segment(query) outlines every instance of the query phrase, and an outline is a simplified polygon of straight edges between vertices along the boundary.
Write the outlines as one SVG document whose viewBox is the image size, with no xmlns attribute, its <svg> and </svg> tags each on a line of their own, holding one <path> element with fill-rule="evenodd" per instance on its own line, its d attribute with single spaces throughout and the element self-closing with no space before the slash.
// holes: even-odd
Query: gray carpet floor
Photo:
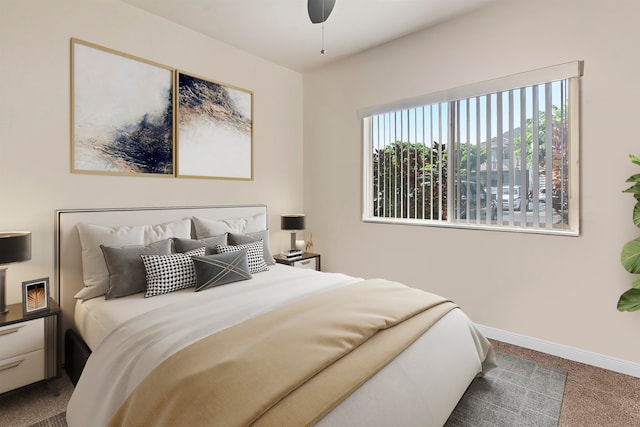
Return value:
<svg viewBox="0 0 640 427">
<path fill-rule="evenodd" d="M 30 427 L 67 427 L 66 416 L 65 418 L 66 413 L 64 412 L 39 422 L 31 425 Z"/>
<path fill-rule="evenodd" d="M 564 371 L 497 351 L 498 367 L 487 374 L 474 380 L 447 422 L 446 427 L 478 427 L 482 426 L 505 427 L 533 426 L 537 427 L 558 426 L 566 375 Z M 66 427 L 64 412 L 56 414 L 36 423 L 20 424 L 14 425 L 30 425 L 30 427 Z M 63 378 L 63 392 L 67 392 L 65 382 L 69 378 Z"/>
</svg>

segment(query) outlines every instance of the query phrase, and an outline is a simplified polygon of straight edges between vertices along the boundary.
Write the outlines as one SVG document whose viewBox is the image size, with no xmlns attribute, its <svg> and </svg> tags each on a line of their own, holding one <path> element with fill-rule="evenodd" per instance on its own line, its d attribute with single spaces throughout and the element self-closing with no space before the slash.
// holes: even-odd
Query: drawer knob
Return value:
<svg viewBox="0 0 640 427">
<path fill-rule="evenodd" d="M 18 367 L 25 359 L 22 359 L 15 362 L 2 366 L 0 366 L 0 371 L 4 371 L 10 369 Z"/>
<path fill-rule="evenodd" d="M 0 336 L 8 335 L 14 333 L 18 332 L 18 330 L 25 326 L 19 326 L 17 327 L 0 331 Z"/>
</svg>

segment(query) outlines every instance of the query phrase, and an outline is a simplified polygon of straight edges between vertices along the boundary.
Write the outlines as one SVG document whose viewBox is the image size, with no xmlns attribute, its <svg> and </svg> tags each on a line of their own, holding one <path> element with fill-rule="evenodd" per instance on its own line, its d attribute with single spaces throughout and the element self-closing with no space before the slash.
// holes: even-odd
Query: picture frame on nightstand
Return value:
<svg viewBox="0 0 640 427">
<path fill-rule="evenodd" d="M 25 316 L 49 310 L 49 277 L 22 282 L 22 299 L 23 313 Z"/>
</svg>

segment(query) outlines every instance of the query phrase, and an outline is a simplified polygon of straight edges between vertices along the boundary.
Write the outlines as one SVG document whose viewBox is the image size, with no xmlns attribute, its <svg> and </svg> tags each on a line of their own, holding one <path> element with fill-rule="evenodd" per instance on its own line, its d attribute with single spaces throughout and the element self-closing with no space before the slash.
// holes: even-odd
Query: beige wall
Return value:
<svg viewBox="0 0 640 427">
<path fill-rule="evenodd" d="M 619 256 L 623 243 L 640 234 L 630 221 L 634 198 L 621 192 L 628 176 L 639 171 L 628 160 L 628 153 L 640 153 L 638 141 L 638 101 L 640 97 L 640 58 L 638 52 L 640 4 L 634 0 L 542 0 L 538 1 L 502 0 L 488 8 L 378 48 L 304 76 L 304 205 L 309 227 L 314 233 L 315 249 L 322 253 L 324 268 L 365 277 L 386 277 L 454 298 L 476 322 L 502 330 L 634 362 L 640 362 L 640 313 L 620 313 L 615 308 L 619 295 L 629 287 L 633 278 L 620 265 Z M 580 238 L 363 223 L 361 219 L 361 153 L 359 109 L 573 60 L 584 60 L 585 72 L 582 80 L 581 163 L 582 230 Z"/>
<path fill-rule="evenodd" d="M 279 213 L 302 210 L 302 78 L 300 74 L 272 64 L 116 0 L 1 0 L 0 5 L 0 198 L 0 230 L 25 229 L 33 232 L 33 261 L 9 266 L 8 274 L 8 303 L 20 302 L 20 281 L 54 275 L 54 210 L 64 208 L 238 204 L 264 203 L 269 206 L 274 250 L 283 249 L 288 243 L 288 234 L 280 231 Z M 70 173 L 70 37 L 78 38 L 212 79 L 254 91 L 254 181 L 100 176 Z"/>
</svg>

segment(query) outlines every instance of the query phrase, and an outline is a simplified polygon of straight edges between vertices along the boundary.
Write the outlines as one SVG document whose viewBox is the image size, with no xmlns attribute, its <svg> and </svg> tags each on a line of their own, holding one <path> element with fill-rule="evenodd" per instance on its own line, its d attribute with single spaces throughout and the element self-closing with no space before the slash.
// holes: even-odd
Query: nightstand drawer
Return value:
<svg viewBox="0 0 640 427">
<path fill-rule="evenodd" d="M 297 261 L 293 262 L 292 265 L 293 266 L 297 268 L 310 269 L 316 270 L 317 268 L 317 257 L 312 257 L 314 258 L 310 258 Z"/>
<path fill-rule="evenodd" d="M 44 318 L 39 318 L 23 322 L 15 323 L 0 327 L 0 361 L 12 357 L 44 348 Z"/>
<path fill-rule="evenodd" d="M 320 271 L 321 267 L 320 262 L 320 255 L 314 253 L 304 252 L 300 257 L 294 260 L 287 258 L 284 254 L 280 255 L 275 255 L 274 258 L 276 262 L 282 264 L 294 267 L 296 268 L 309 269 Z"/>
<path fill-rule="evenodd" d="M 3 360 L 0 360 L 0 393 L 1 393 L 45 379 L 44 368 L 44 349 L 32 352 Z"/>
</svg>

